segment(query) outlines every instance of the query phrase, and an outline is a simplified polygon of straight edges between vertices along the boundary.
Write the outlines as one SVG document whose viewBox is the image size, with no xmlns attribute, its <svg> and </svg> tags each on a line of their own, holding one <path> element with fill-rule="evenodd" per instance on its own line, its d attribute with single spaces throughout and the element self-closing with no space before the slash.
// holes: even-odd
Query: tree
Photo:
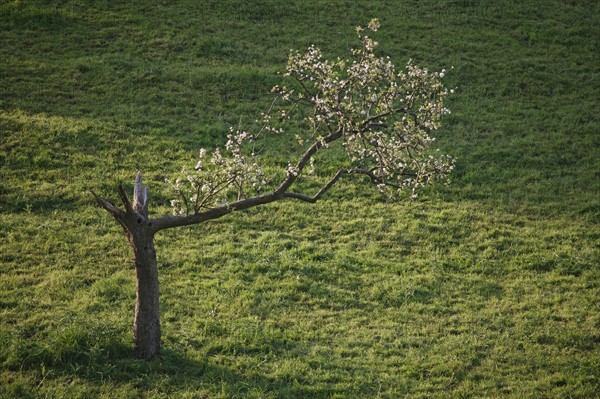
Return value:
<svg viewBox="0 0 600 399">
<path fill-rule="evenodd" d="M 286 69 L 284 85 L 274 87 L 275 99 L 267 112 L 263 113 L 255 128 L 246 131 L 232 128 L 224 150 L 218 148 L 211 152 L 202 149 L 193 172 L 183 171 L 182 176 L 174 181 L 166 180 L 174 189 L 176 198 L 171 201 L 174 215 L 150 218 L 148 212 L 149 199 L 147 187 L 143 186 L 141 172 L 137 173 L 132 202 L 127 196 L 122 186 L 117 187 L 122 209 L 93 193 L 98 203 L 113 216 L 124 229 L 133 251 L 137 280 L 137 290 L 134 323 L 134 356 L 149 360 L 159 352 L 160 343 L 159 294 L 157 261 L 153 242 L 155 234 L 165 229 L 201 223 L 224 216 L 232 212 L 286 199 L 316 203 L 342 176 L 363 175 L 383 193 L 391 197 L 416 196 L 419 189 L 438 180 L 446 180 L 454 166 L 454 159 L 445 155 L 436 155 L 430 148 L 434 140 L 430 133 L 439 128 L 441 116 L 450 112 L 442 105 L 449 91 L 440 83 L 446 71 L 433 72 L 417 67 L 410 60 L 404 70 L 397 71 L 389 57 L 376 57 L 374 50 L 378 44 L 364 33 L 379 29 L 378 20 L 372 20 L 366 28 L 356 27 L 361 46 L 353 51 L 351 60 L 324 61 L 320 50 L 312 45 L 305 53 L 291 51 Z M 256 148 L 266 134 L 277 135 L 283 140 L 291 138 L 290 131 L 295 131 L 295 142 L 301 150 L 294 163 L 290 161 L 284 172 L 268 181 L 259 163 Z M 305 194 L 297 188 L 300 176 L 309 177 L 314 174 L 316 155 L 327 154 L 335 144 L 345 155 L 345 163 L 320 184 L 315 194 Z"/>
</svg>

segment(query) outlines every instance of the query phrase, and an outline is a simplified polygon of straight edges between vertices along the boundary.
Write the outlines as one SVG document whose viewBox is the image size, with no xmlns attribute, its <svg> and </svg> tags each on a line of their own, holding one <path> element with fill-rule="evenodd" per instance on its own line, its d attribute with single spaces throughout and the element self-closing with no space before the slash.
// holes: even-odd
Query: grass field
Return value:
<svg viewBox="0 0 600 399">
<path fill-rule="evenodd" d="M 2 1 L 0 4 L 0 398 L 599 398 L 600 393 L 600 3 L 592 0 L 452 1 L 147 1 Z M 345 57 L 356 43 L 354 28 L 377 16 L 381 22 L 379 51 L 401 66 L 411 57 L 417 65 L 448 70 L 447 87 L 458 87 L 448 104 L 452 112 L 437 135 L 439 148 L 458 159 L 452 186 L 427 190 L 417 202 L 387 203 L 370 187 L 346 180 L 316 205 L 281 202 L 232 215 L 207 224 L 163 232 L 156 239 L 160 275 L 163 352 L 152 362 L 131 359 L 131 327 L 135 294 L 135 273 L 121 228 L 94 201 L 89 190 L 111 197 L 118 182 L 131 189 L 136 170 L 142 170 L 153 199 L 151 214 L 169 214 L 169 190 L 162 180 L 194 162 L 199 148 L 222 145 L 230 125 L 252 120 L 269 105 L 271 87 L 279 82 L 289 51 L 315 44 L 331 57 Z M 276 165 L 287 150 L 285 140 L 274 141 L 265 159 Z"/>
</svg>

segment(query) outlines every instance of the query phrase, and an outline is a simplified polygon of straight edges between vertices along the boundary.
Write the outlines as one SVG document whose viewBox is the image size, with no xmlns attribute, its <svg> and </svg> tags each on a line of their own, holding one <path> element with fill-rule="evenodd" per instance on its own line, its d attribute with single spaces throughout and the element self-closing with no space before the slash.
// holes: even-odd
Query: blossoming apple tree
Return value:
<svg viewBox="0 0 600 399">
<path fill-rule="evenodd" d="M 160 343 L 159 294 L 157 261 L 153 242 L 155 234 L 165 229 L 201 223 L 224 216 L 232 212 L 287 199 L 315 203 L 341 178 L 359 175 L 390 197 L 416 196 L 419 189 L 439 180 L 446 182 L 454 164 L 453 158 L 432 151 L 432 132 L 440 128 L 441 117 L 449 112 L 443 105 L 449 91 L 440 83 L 446 71 L 432 72 L 418 67 L 410 61 L 399 71 L 389 59 L 375 55 L 376 42 L 366 34 L 379 28 L 378 20 L 372 20 L 366 28 L 356 28 L 362 46 L 352 50 L 350 60 L 326 60 L 319 49 L 313 45 L 304 53 L 292 51 L 289 57 L 283 83 L 273 88 L 275 100 L 268 111 L 262 114 L 258 124 L 251 130 L 231 129 L 224 149 L 201 150 L 196 166 L 173 181 L 167 181 L 173 188 L 175 198 L 171 201 L 173 215 L 151 218 L 148 213 L 149 195 L 138 171 L 131 202 L 121 185 L 117 188 L 122 208 L 93 193 L 98 203 L 113 216 L 124 229 L 133 251 L 137 280 L 137 289 L 134 323 L 134 356 L 150 360 L 159 352 Z M 282 140 L 293 140 L 300 150 L 283 172 L 269 179 L 261 167 L 256 149 L 264 135 L 276 135 Z M 345 164 L 328 177 L 316 172 L 333 144 L 344 151 Z M 309 193 L 299 190 L 298 178 L 313 176 L 324 178 L 316 192 Z"/>
</svg>

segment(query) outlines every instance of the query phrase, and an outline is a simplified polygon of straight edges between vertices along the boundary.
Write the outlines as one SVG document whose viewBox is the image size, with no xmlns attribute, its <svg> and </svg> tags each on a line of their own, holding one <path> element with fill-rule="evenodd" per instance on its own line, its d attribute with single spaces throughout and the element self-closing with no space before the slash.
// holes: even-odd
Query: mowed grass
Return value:
<svg viewBox="0 0 600 399">
<path fill-rule="evenodd" d="M 600 3 L 593 1 L 344 1 L 75 2 L 11 1 L 0 4 L 0 398 L 377 398 L 594 398 L 600 391 L 600 58 Z M 332 57 L 345 57 L 356 43 L 354 27 L 379 17 L 380 52 L 401 66 L 411 57 L 417 65 L 450 70 L 446 85 L 457 90 L 448 105 L 453 112 L 437 135 L 439 148 L 459 159 L 452 186 L 430 189 L 414 202 L 389 203 L 360 180 L 344 180 L 320 203 L 312 205 L 286 201 L 232 215 L 204 225 L 162 232 L 156 242 L 160 270 L 163 352 L 154 362 L 131 359 L 131 330 L 136 282 L 130 252 L 119 226 L 93 202 L 89 189 L 113 198 L 118 182 L 130 189 L 136 170 L 142 170 L 151 192 L 153 215 L 168 214 L 170 194 L 162 180 L 193 164 L 199 148 L 222 145 L 230 125 L 250 123 L 269 105 L 271 86 L 279 82 L 290 49 L 303 49 L 314 43 Z M 273 166 L 284 163 L 293 135 L 270 139 L 264 160 Z"/>
</svg>

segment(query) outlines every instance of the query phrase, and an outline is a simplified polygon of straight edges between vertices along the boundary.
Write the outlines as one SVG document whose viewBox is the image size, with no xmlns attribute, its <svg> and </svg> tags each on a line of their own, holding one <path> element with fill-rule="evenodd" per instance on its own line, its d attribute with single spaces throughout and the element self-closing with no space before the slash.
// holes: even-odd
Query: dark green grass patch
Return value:
<svg viewBox="0 0 600 399">
<path fill-rule="evenodd" d="M 599 6 L 595 1 L 528 1 L 514 2 L 450 1 L 287 1 L 65 2 L 23 1 L 0 4 L 0 378 L 0 397 L 213 398 L 447 397 L 516 398 L 594 398 L 600 390 L 600 318 L 599 299 L 600 229 Z M 167 214 L 170 194 L 163 180 L 192 165 L 199 149 L 223 144 L 230 125 L 249 124 L 269 105 L 271 86 L 279 82 L 289 50 L 316 44 L 333 57 L 344 57 L 355 43 L 353 28 L 379 16 L 381 52 L 401 65 L 411 58 L 419 65 L 448 70 L 447 86 L 456 90 L 448 105 L 453 112 L 437 135 L 439 148 L 459 159 L 452 186 L 430 189 L 414 202 L 388 203 L 359 180 L 344 180 L 316 206 L 284 201 L 203 225 L 161 233 L 156 242 L 160 270 L 163 352 L 154 362 L 143 362 L 130 358 L 135 279 L 130 253 L 120 228 L 92 200 L 89 189 L 110 197 L 119 182 L 129 191 L 136 171 L 141 168 L 152 196 L 152 214 Z M 271 169 L 285 163 L 291 137 L 267 139 L 263 157 Z M 334 171 L 337 155 L 325 166 Z"/>
</svg>

